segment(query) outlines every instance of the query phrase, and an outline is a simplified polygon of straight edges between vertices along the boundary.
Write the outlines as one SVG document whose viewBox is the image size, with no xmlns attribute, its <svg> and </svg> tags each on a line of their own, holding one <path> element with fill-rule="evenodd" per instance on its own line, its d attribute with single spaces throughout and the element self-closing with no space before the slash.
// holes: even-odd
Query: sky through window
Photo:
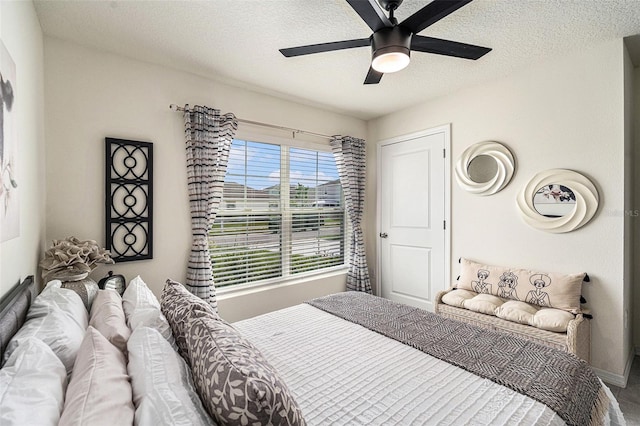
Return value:
<svg viewBox="0 0 640 426">
<path fill-rule="evenodd" d="M 234 182 L 255 189 L 260 190 L 279 185 L 280 181 L 280 154 L 281 146 L 235 139 L 232 142 L 225 182 Z M 290 152 L 290 185 L 302 185 L 313 188 L 339 178 L 332 152 L 321 152 L 291 147 Z"/>
</svg>

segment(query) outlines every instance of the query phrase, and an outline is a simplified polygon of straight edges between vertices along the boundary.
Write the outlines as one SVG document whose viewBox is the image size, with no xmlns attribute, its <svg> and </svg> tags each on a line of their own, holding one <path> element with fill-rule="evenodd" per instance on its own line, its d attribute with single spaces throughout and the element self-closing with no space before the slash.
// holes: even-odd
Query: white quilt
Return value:
<svg viewBox="0 0 640 426">
<path fill-rule="evenodd" d="M 564 425 L 564 421 L 546 406 L 512 390 L 467 372 L 410 347 L 308 305 L 304 304 L 234 323 L 234 326 L 258 348 L 278 371 L 297 401 L 309 426 L 321 425 Z M 612 401 L 607 425 L 625 425 L 622 415 L 612 394 L 608 392 Z"/>
</svg>

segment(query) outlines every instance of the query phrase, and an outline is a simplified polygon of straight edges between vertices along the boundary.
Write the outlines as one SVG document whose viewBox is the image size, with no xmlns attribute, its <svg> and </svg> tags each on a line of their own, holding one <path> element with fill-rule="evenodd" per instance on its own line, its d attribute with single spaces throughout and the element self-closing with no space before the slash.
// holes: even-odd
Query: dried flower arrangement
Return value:
<svg viewBox="0 0 640 426">
<path fill-rule="evenodd" d="M 96 241 L 92 240 L 81 240 L 72 236 L 62 240 L 53 240 L 53 246 L 45 251 L 44 257 L 39 264 L 43 268 L 42 277 L 46 279 L 58 279 L 71 281 L 84 279 L 94 269 L 101 263 L 110 264 L 114 263 L 108 251 L 98 245 Z"/>
</svg>

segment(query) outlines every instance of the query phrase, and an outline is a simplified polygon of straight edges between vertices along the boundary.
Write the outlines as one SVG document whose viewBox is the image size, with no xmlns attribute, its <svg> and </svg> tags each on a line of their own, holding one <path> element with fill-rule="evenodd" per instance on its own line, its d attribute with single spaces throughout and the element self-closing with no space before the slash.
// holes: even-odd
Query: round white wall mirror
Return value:
<svg viewBox="0 0 640 426">
<path fill-rule="evenodd" d="M 509 183 L 513 176 L 515 166 L 514 157 L 507 147 L 500 143 L 492 141 L 484 141 L 469 146 L 462 154 L 456 163 L 455 172 L 456 179 L 461 188 L 471 193 L 479 195 L 491 195 L 500 191 Z"/>
<path fill-rule="evenodd" d="M 574 171 L 563 169 L 553 169 L 538 173 L 532 178 L 518 195 L 517 203 L 522 215 L 523 220 L 531 226 L 538 229 L 554 233 L 570 232 L 583 226 L 591 220 L 597 211 L 599 199 L 596 187 L 587 177 Z"/>
</svg>

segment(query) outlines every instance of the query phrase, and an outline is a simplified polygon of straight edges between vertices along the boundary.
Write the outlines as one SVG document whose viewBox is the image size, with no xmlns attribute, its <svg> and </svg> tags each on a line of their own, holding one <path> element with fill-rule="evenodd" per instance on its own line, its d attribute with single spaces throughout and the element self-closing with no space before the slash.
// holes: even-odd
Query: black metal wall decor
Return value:
<svg viewBox="0 0 640 426">
<path fill-rule="evenodd" d="M 152 249 L 153 175 L 153 143 L 142 142 L 111 138 L 105 138 L 105 159 L 106 163 L 105 172 L 105 215 L 106 247 L 111 253 L 112 258 L 117 262 L 133 261 L 153 258 Z"/>
</svg>

